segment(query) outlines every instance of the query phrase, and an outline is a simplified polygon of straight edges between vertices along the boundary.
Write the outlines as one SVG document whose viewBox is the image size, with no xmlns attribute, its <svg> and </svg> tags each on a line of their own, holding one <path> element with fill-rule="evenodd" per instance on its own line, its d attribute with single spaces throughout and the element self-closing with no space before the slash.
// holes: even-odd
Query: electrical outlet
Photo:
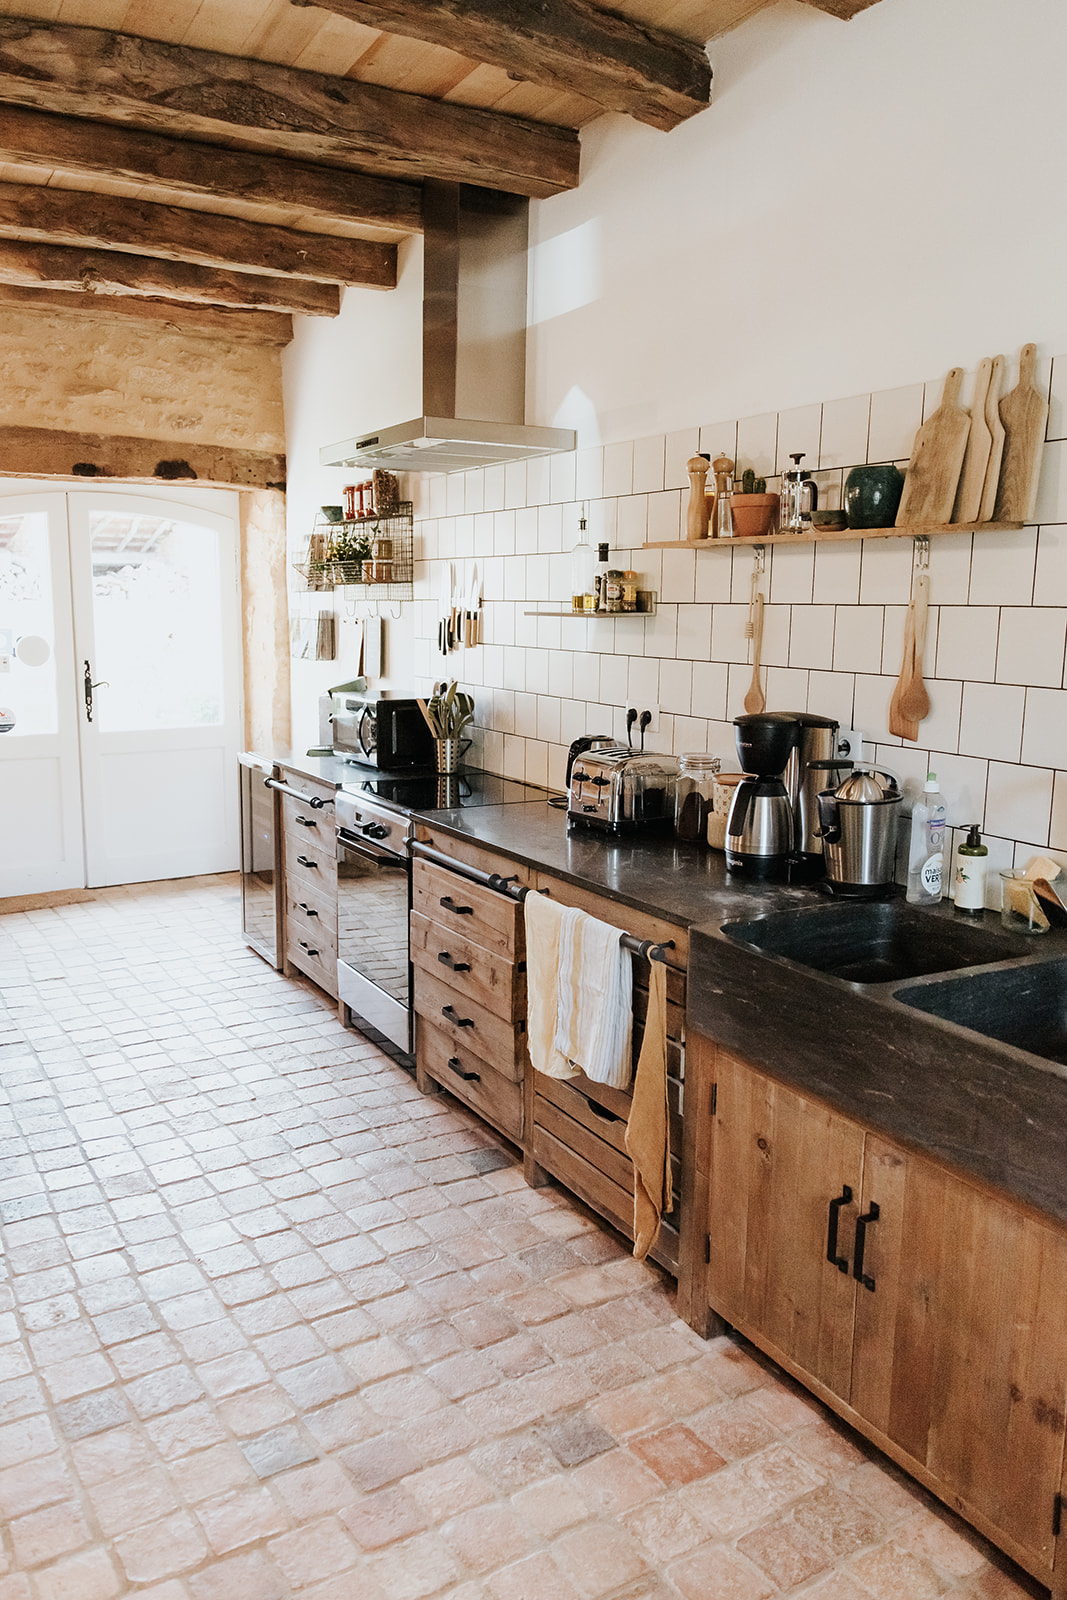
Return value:
<svg viewBox="0 0 1067 1600">
<path fill-rule="evenodd" d="M 658 731 L 659 724 L 659 705 L 647 706 L 638 705 L 628 701 L 623 707 L 624 724 L 631 709 L 637 713 L 633 728 L 635 743 L 639 742 L 640 726 L 640 720 L 643 715 L 649 715 L 650 719 L 646 724 L 646 733 Z"/>
</svg>

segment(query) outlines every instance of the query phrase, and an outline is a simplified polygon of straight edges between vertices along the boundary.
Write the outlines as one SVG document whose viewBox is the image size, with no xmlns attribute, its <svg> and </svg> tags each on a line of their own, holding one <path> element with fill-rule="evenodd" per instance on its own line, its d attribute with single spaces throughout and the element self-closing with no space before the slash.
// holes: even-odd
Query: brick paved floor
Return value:
<svg viewBox="0 0 1067 1600">
<path fill-rule="evenodd" d="M 673 1315 L 670 1281 L 630 1259 L 615 1237 L 557 1189 L 527 1190 L 509 1151 L 450 1099 L 420 1097 L 410 1077 L 338 1021 L 317 990 L 282 979 L 241 944 L 236 880 L 227 876 L 103 891 L 92 903 L 0 917 L 0 1198 L 4 1251 L 0 1289 L 0 1600 L 423 1600 L 760 1600 L 782 1594 L 820 1600 L 914 1600 L 940 1595 L 1007 1600 L 1033 1591 L 1017 1572 L 999 1571 L 977 1537 L 842 1431 L 817 1405 L 726 1338 L 704 1343 Z"/>
</svg>

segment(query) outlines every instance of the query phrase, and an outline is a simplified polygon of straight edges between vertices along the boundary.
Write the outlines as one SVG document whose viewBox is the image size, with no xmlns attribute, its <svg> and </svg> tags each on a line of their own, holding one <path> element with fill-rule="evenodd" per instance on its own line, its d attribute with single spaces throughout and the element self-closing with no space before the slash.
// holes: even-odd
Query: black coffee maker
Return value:
<svg viewBox="0 0 1067 1600">
<path fill-rule="evenodd" d="M 735 719 L 735 745 L 742 770 L 746 775 L 734 791 L 727 822 L 725 850 L 727 869 L 753 877 L 785 880 L 789 873 L 789 864 L 794 842 L 793 808 L 782 776 L 800 736 L 800 724 L 795 713 L 765 712 L 741 715 Z"/>
</svg>

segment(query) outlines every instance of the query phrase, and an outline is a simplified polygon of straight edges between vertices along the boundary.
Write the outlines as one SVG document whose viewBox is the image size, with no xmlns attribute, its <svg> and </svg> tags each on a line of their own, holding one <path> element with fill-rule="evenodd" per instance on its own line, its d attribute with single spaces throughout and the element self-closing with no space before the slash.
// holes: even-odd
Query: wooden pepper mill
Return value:
<svg viewBox="0 0 1067 1600">
<path fill-rule="evenodd" d="M 716 487 L 712 536 L 731 536 L 733 532 L 732 518 L 728 501 L 728 481 L 734 472 L 735 463 L 733 459 L 722 454 L 717 456 L 712 464 Z"/>
<path fill-rule="evenodd" d="M 687 510 L 686 535 L 687 542 L 703 542 L 709 538 L 709 509 L 707 501 L 706 481 L 711 465 L 709 457 L 703 454 L 696 454 L 687 461 L 687 471 L 690 482 L 690 496 Z"/>
</svg>

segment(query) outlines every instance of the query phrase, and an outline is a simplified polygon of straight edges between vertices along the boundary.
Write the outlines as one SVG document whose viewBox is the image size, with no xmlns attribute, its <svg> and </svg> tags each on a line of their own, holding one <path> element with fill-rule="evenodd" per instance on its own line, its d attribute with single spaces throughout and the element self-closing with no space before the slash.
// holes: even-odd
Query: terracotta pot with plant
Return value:
<svg viewBox="0 0 1067 1600">
<path fill-rule="evenodd" d="M 774 532 L 779 514 L 779 495 L 767 492 L 766 478 L 757 477 L 753 469 L 749 468 L 743 472 L 741 479 L 741 492 L 731 494 L 731 503 L 735 537 L 762 537 Z"/>
</svg>

